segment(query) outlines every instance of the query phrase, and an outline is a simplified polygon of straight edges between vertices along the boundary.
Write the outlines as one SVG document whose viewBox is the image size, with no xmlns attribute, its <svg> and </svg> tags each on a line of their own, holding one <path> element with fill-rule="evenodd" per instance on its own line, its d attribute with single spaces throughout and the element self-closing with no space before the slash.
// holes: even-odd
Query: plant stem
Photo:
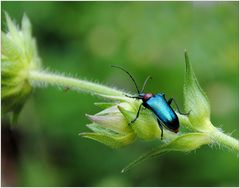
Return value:
<svg viewBox="0 0 240 188">
<path fill-rule="evenodd" d="M 225 134 L 222 132 L 218 130 L 213 132 L 212 131 L 211 136 L 214 140 L 216 142 L 219 144 L 224 146 L 235 150 L 236 151 L 240 150 L 239 149 L 239 145 L 238 140 L 230 136 Z"/>
<path fill-rule="evenodd" d="M 112 88 L 99 84 L 87 81 L 61 75 L 47 72 L 39 71 L 31 71 L 30 70 L 28 79 L 29 77 L 30 84 L 34 87 L 41 87 L 45 85 L 50 85 L 67 88 L 70 89 L 85 92 L 91 93 L 91 94 L 113 99 L 118 100 L 130 101 L 133 100 L 126 97 L 125 98 L 125 93 L 119 90 Z M 211 136 L 213 140 L 221 145 L 231 148 L 237 151 L 238 151 L 238 140 L 230 136 L 229 136 L 218 130 L 211 132 Z"/>
<path fill-rule="evenodd" d="M 74 90 L 91 93 L 91 94 L 113 99 L 129 101 L 129 98 L 125 97 L 125 93 L 119 90 L 112 88 L 99 84 L 87 81 L 61 75 L 48 72 L 40 71 L 30 71 L 29 73 L 29 77 L 28 77 L 30 84 L 34 87 L 40 87 L 48 85 L 59 86 L 67 89 Z"/>
</svg>

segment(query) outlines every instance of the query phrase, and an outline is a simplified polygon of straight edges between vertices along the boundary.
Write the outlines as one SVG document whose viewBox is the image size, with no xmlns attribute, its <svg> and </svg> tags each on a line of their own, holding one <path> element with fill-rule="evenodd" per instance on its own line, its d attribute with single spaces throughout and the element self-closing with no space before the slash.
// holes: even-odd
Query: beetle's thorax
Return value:
<svg viewBox="0 0 240 188">
<path fill-rule="evenodd" d="M 143 93 L 139 95 L 142 97 L 143 102 L 144 102 L 148 101 L 152 96 L 153 98 L 153 94 L 151 93 L 145 93 L 147 94 Z"/>
</svg>

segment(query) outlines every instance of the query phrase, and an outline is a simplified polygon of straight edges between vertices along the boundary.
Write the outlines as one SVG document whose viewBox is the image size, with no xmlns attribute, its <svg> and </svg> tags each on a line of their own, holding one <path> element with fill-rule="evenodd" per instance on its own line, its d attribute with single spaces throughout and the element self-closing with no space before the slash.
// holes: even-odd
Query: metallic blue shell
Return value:
<svg viewBox="0 0 240 188">
<path fill-rule="evenodd" d="M 148 100 L 146 101 L 144 106 L 152 110 L 153 112 L 157 117 L 165 126 L 167 128 L 171 130 L 177 130 L 179 127 L 179 122 L 178 118 L 176 114 L 171 107 L 167 102 L 165 98 L 164 99 L 164 94 L 156 94 Z"/>
</svg>

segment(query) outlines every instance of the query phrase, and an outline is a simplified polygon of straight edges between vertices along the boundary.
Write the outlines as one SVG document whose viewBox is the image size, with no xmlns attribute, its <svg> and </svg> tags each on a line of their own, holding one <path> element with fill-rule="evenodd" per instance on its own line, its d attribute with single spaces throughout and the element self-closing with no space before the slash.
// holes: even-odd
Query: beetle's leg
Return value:
<svg viewBox="0 0 240 188">
<path fill-rule="evenodd" d="M 130 125 L 136 121 L 138 119 L 140 112 L 142 104 L 139 106 L 139 107 L 136 117 L 131 121 L 127 124 Z"/>
<path fill-rule="evenodd" d="M 157 117 L 157 121 L 159 126 L 161 130 L 161 141 L 163 138 L 163 127 L 161 122 Z"/>
<path fill-rule="evenodd" d="M 173 100 L 173 98 L 170 98 L 167 102 L 170 106 Z"/>
<path fill-rule="evenodd" d="M 124 94 L 124 96 L 131 98 L 136 98 L 133 96 L 129 96 L 131 95 Z"/>
<path fill-rule="evenodd" d="M 177 108 L 178 113 L 182 115 L 189 115 L 191 111 L 190 109 L 190 111 L 186 113 L 182 113 L 179 109 L 179 108 L 174 98 L 171 98 L 166 102 L 170 105 L 172 101 L 174 102 Z"/>
<path fill-rule="evenodd" d="M 132 96 L 125 94 L 123 94 L 127 97 L 130 98 L 141 99 L 137 96 Z"/>
</svg>

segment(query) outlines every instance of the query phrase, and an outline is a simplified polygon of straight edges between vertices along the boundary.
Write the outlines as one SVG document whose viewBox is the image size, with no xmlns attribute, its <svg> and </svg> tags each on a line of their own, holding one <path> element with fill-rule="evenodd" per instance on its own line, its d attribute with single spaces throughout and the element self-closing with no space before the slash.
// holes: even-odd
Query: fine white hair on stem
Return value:
<svg viewBox="0 0 240 188">
<path fill-rule="evenodd" d="M 65 74 L 61 73 L 55 73 L 47 71 L 41 70 L 37 70 L 39 71 L 33 71 L 29 72 L 29 81 L 33 88 L 34 87 L 44 87 L 50 85 L 57 86 L 61 88 L 62 88 L 66 87 L 72 90 L 89 93 L 93 95 L 96 95 L 108 98 L 116 99 L 121 100 L 129 100 L 128 98 L 124 96 L 124 92 L 123 91 L 100 84 L 86 80 L 83 80 L 72 77 L 65 76 Z"/>
</svg>

